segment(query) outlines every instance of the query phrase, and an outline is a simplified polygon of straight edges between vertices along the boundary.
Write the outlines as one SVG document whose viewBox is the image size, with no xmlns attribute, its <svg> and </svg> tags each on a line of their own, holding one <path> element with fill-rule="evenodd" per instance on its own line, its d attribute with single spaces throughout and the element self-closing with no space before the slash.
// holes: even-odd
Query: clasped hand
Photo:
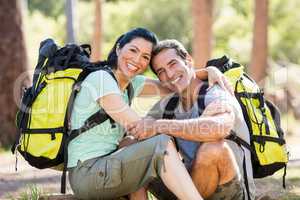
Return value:
<svg viewBox="0 0 300 200">
<path fill-rule="evenodd" d="M 126 127 L 128 133 L 136 138 L 136 139 L 141 140 L 149 138 L 155 136 L 157 133 L 157 128 L 155 123 L 156 121 L 154 118 L 150 117 L 145 117 L 137 121 L 132 123 Z"/>
</svg>

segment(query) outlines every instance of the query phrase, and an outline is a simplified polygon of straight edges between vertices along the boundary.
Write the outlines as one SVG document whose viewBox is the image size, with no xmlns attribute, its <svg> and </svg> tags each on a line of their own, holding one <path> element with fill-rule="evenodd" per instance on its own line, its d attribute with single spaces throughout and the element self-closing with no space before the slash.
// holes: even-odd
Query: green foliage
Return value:
<svg viewBox="0 0 300 200">
<path fill-rule="evenodd" d="M 213 28 L 214 38 L 212 57 L 219 57 L 226 54 L 233 58 L 244 65 L 248 63 L 251 50 L 252 40 L 251 42 L 252 34 L 252 25 L 248 26 L 251 24 L 251 19 L 250 15 L 253 16 L 253 14 L 249 14 L 249 10 L 248 5 L 245 1 L 224 1 L 217 4 L 215 9 L 219 13 L 214 22 Z"/>
<path fill-rule="evenodd" d="M 29 189 L 28 191 L 22 193 L 20 197 L 20 200 L 38 200 L 41 194 L 41 192 L 35 185 L 31 185 L 30 184 Z"/>
<path fill-rule="evenodd" d="M 39 11 L 45 15 L 45 16 L 52 17 L 56 18 L 63 14 L 64 14 L 64 0 L 59 0 L 55 1 L 51 0 L 50 1 L 40 0 L 28 0 L 28 8 L 31 13 L 38 10 Z"/>
<path fill-rule="evenodd" d="M 236 0 L 232 0 L 228 2 L 230 6 L 234 9 L 236 13 L 244 17 L 244 18 L 248 18 L 252 16 L 253 16 L 252 11 L 253 6 L 254 2 L 255 1 L 244 1 Z"/>
<path fill-rule="evenodd" d="M 158 0 L 154 1 L 139 1 L 136 7 L 129 18 L 130 24 L 131 27 L 142 26 L 148 28 L 156 33 L 160 39 L 172 38 L 181 41 L 188 50 L 191 51 L 192 24 L 191 18 L 190 5 L 190 1 L 184 1 L 168 0 L 170 1 L 162 0 Z"/>
<path fill-rule="evenodd" d="M 55 20 L 49 17 L 44 16 L 41 12 L 37 11 L 35 11 L 30 15 L 25 18 L 25 34 L 28 53 L 29 61 L 29 67 L 34 68 L 37 61 L 38 53 L 39 46 L 41 41 L 46 39 L 47 38 L 54 38 L 57 43 L 61 45 L 63 45 L 65 40 L 65 21 L 66 19 L 62 16 L 59 17 Z"/>
<path fill-rule="evenodd" d="M 76 29 L 75 31 L 76 37 L 78 43 L 91 43 L 93 27 L 94 20 L 95 6 L 93 1 L 86 1 L 88 2 L 82 1 L 78 1 L 77 6 L 75 8 L 77 16 L 76 15 L 77 22 L 76 20 L 74 24 Z M 80 13 L 79 11 L 80 9 Z"/>
<path fill-rule="evenodd" d="M 20 194 L 21 195 L 17 198 L 13 197 L 12 195 L 8 195 L 8 199 L 13 200 L 38 200 L 42 193 L 42 192 L 39 188 L 38 189 L 36 185 L 30 184 L 32 185 L 28 185 L 26 190 Z"/>
<path fill-rule="evenodd" d="M 123 33 L 134 27 L 144 27 L 156 32 L 159 38 L 175 38 L 181 41 L 190 49 L 191 27 L 191 20 L 186 20 L 191 18 L 189 10 L 189 4 L 185 1 L 176 1 L 176 4 L 166 0 L 148 1 L 141 1 L 133 0 L 131 1 L 119 1 L 112 3 L 109 2 L 104 5 L 105 14 L 104 15 L 104 34 L 105 52 L 108 52 L 111 47 L 113 42 Z M 166 8 L 163 11 L 159 8 Z"/>
<path fill-rule="evenodd" d="M 190 5 L 191 1 L 163 0 L 150 1 L 142 0 L 107 0 L 102 3 L 103 21 L 103 45 L 102 58 L 105 58 L 117 38 L 123 33 L 134 27 L 144 27 L 148 28 L 157 34 L 160 39 L 173 38 L 177 39 L 182 42 L 190 53 L 192 50 L 192 18 Z M 249 63 L 250 59 L 252 44 L 254 13 L 254 1 L 225 0 L 215 1 L 214 8 L 213 41 L 213 49 L 212 56 L 217 57 L 226 54 L 245 65 Z M 269 2 L 269 54 L 271 59 L 276 61 L 281 60 L 285 60 L 289 62 L 300 63 L 300 58 L 297 53 L 300 52 L 300 42 L 299 38 L 300 28 L 300 1 L 294 0 L 289 1 L 273 0 Z M 38 45 L 41 40 L 49 36 L 54 38 L 63 44 L 66 36 L 65 19 L 63 8 L 64 0 L 54 1 L 28 0 L 28 5 L 30 12 L 28 19 L 26 32 L 28 43 L 30 57 L 36 58 Z M 76 15 L 75 20 L 75 25 L 78 43 L 91 43 L 94 19 L 94 1 L 90 0 L 77 0 L 75 11 Z"/>
<path fill-rule="evenodd" d="M 250 59 L 252 44 L 254 13 L 254 1 L 245 1 L 231 0 L 229 1 L 219 1 L 215 8 L 221 10 L 214 24 L 214 34 L 215 38 L 214 43 L 213 56 L 219 56 L 222 54 L 227 54 L 244 64 L 249 63 Z M 270 59 L 275 61 L 284 60 L 289 62 L 300 63 L 300 59 L 298 53 L 300 50 L 300 42 L 299 38 L 300 28 L 300 14 L 298 11 L 300 8 L 300 2 L 295 0 L 287 1 L 273 0 L 269 2 L 269 20 L 268 33 L 269 51 Z"/>
<path fill-rule="evenodd" d="M 132 28 L 139 27 L 144 27 L 156 33 L 160 39 L 172 38 L 181 41 L 191 53 L 191 41 L 192 33 L 190 8 L 190 4 L 185 1 L 177 1 L 173 0 L 169 1 L 164 0 L 148 1 L 141 1 L 133 0 L 131 1 L 120 1 L 112 3 L 106 3 L 103 10 L 107 11 L 104 17 L 104 28 L 105 32 L 104 39 L 104 51 L 106 56 L 116 39 L 122 34 Z M 146 70 L 145 75 L 153 78 L 157 78 L 150 70 Z M 167 8 L 162 10 L 161 8 Z"/>
<path fill-rule="evenodd" d="M 171 38 L 175 38 L 182 42 L 189 52 L 191 52 L 192 40 L 192 18 L 190 9 L 190 1 L 179 1 L 171 0 L 141 1 L 133 0 L 131 1 L 121 1 L 114 3 L 106 3 L 105 7 L 107 11 L 105 18 L 105 39 L 106 47 L 111 47 L 112 42 L 122 33 L 133 27 L 142 26 L 148 28 L 156 33 L 160 39 Z M 213 31 L 213 49 L 212 56 L 217 57 L 226 54 L 245 65 L 249 63 L 250 59 L 252 44 L 254 13 L 254 1 L 242 1 L 234 0 L 226 1 L 224 0 L 215 2 L 215 9 Z M 297 55 L 300 49 L 300 40 L 297 39 L 300 31 L 300 14 L 296 11 L 300 9 L 300 2 L 295 0 L 287 1 L 274 0 L 269 2 L 269 14 L 270 18 L 269 33 L 269 50 L 272 60 L 286 60 L 300 64 L 300 57 Z M 106 53 L 110 48 L 106 48 Z"/>
<path fill-rule="evenodd" d="M 299 11 L 300 7 L 300 2 L 295 0 L 289 1 L 285 1 L 275 0 L 271 2 L 270 9 L 274 12 L 270 12 L 270 40 L 269 38 L 270 46 L 270 51 L 271 55 L 274 60 L 284 60 L 295 63 L 300 63 L 300 59 L 299 55 L 300 49 L 300 42 L 299 38 L 300 28 L 300 15 Z"/>
</svg>

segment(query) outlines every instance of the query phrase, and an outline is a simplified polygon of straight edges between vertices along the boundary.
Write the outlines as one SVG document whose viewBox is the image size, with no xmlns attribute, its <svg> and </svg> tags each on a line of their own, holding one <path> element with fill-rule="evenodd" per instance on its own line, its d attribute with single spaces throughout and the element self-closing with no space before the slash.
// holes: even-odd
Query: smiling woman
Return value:
<svg viewBox="0 0 300 200">
<path fill-rule="evenodd" d="M 107 60 L 97 64 L 104 66 L 102 70 L 90 73 L 80 86 L 82 86 L 75 100 L 71 120 L 71 129 L 78 129 L 84 125 L 84 121 L 96 113 L 100 110 L 106 113 L 110 119 L 86 131 L 71 141 L 68 147 L 68 168 L 71 176 L 69 176 L 71 187 L 75 195 L 81 199 L 109 199 L 130 194 L 130 199 L 147 199 L 146 193 L 142 189 L 137 193 L 133 193 L 140 189 L 148 183 L 154 178 L 161 178 L 168 188 L 180 199 L 198 200 L 202 199 L 178 155 L 172 141 L 169 136 L 163 135 L 156 136 L 126 147 L 122 148 L 117 151 L 119 142 L 124 137 L 124 130 L 128 125 L 141 119 L 129 106 L 131 99 L 143 93 L 154 94 L 153 89 L 145 87 L 147 79 L 139 74 L 145 71 L 150 61 L 153 48 L 157 43 L 157 39 L 154 33 L 142 28 L 136 28 L 119 37 L 109 54 Z M 153 81 L 152 83 L 158 85 L 158 82 Z M 167 91 L 162 89 L 163 93 Z"/>
<path fill-rule="evenodd" d="M 142 38 L 135 38 L 130 42 L 120 49 L 119 45 L 117 47 L 118 65 L 118 69 L 125 75 L 130 78 L 135 76 L 136 74 L 141 73 L 145 71 L 150 61 L 153 44 L 150 42 Z"/>
</svg>

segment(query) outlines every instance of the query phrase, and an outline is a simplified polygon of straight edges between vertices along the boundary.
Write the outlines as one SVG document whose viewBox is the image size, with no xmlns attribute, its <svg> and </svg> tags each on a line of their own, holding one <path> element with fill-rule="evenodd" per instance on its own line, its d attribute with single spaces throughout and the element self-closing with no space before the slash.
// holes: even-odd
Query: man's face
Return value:
<svg viewBox="0 0 300 200">
<path fill-rule="evenodd" d="M 192 69 L 191 65 L 186 61 L 178 55 L 177 56 L 176 50 L 172 49 L 165 49 L 155 56 L 152 62 L 153 66 L 153 68 L 157 74 L 157 75 L 163 86 L 175 92 L 180 93 L 184 91 L 187 88 L 191 81 L 193 76 Z"/>
</svg>

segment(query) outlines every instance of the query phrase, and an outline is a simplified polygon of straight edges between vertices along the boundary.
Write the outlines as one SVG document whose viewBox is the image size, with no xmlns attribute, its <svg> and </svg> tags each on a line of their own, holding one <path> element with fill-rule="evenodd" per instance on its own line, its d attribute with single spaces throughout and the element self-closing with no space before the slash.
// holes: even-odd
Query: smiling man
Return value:
<svg viewBox="0 0 300 200">
<path fill-rule="evenodd" d="M 160 42 L 154 50 L 151 65 L 152 69 L 164 86 L 173 91 L 176 95 L 172 95 L 158 102 L 149 113 L 152 119 L 147 118 L 134 124 L 129 128 L 131 133 L 139 139 L 144 139 L 160 133 L 167 134 L 174 137 L 185 165 L 189 171 L 196 186 L 201 195 L 206 199 L 238 200 L 247 199 L 254 199 L 254 184 L 252 176 L 252 169 L 251 162 L 247 162 L 247 170 L 248 184 L 250 191 L 248 195 L 240 172 L 243 171 L 243 151 L 236 144 L 229 141 L 225 141 L 225 137 L 229 135 L 232 128 L 239 136 L 247 141 L 248 130 L 243 118 L 242 112 L 238 103 L 234 97 L 228 92 L 216 85 L 207 90 L 204 86 L 204 82 L 195 76 L 195 70 L 193 66 L 191 57 L 181 43 L 175 40 L 165 40 Z M 165 191 L 161 193 L 162 185 L 158 182 L 150 183 L 150 189 L 160 199 L 172 199 L 171 194 Z M 205 95 L 202 109 L 200 103 L 199 94 Z M 170 101 L 176 102 L 176 104 L 170 111 L 166 107 L 170 106 Z M 250 161 L 250 155 L 247 151 L 246 158 Z M 177 102 L 173 99 L 177 97 Z"/>
</svg>

